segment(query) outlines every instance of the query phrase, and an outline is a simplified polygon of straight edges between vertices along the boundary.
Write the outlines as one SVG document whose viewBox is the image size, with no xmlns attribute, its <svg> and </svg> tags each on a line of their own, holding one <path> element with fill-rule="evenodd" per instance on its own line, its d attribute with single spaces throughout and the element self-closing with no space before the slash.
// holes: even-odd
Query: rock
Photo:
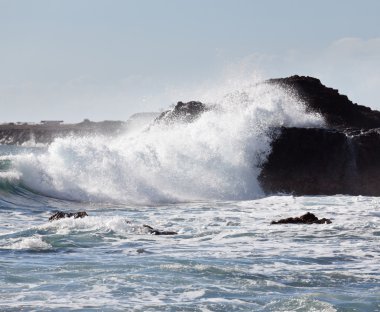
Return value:
<svg viewBox="0 0 380 312">
<path fill-rule="evenodd" d="M 271 224 L 330 224 L 333 222 L 329 219 L 324 218 L 320 219 L 319 219 L 313 214 L 309 212 L 307 212 L 307 213 L 299 217 L 292 217 L 284 219 L 281 219 L 277 221 L 272 221 Z"/>
<path fill-rule="evenodd" d="M 111 121 L 93 122 L 88 120 L 82 121 L 84 122 L 73 124 L 65 124 L 63 123 L 50 125 L 48 124 L 16 123 L 0 124 L 0 144 L 15 145 L 20 145 L 29 142 L 48 144 L 52 143 L 55 139 L 65 137 L 76 135 L 76 136 L 89 135 L 116 135 L 122 132 L 124 128 L 128 126 L 128 122 L 116 121 Z"/>
<path fill-rule="evenodd" d="M 191 101 L 186 103 L 178 102 L 172 110 L 164 111 L 161 115 L 156 118 L 155 122 L 164 122 L 169 123 L 181 121 L 179 122 L 191 122 L 198 118 L 201 114 L 210 109 L 206 105 L 200 102 L 196 101 Z"/>
<path fill-rule="evenodd" d="M 318 79 L 311 77 L 299 76 L 295 75 L 287 78 L 272 79 L 268 80 L 268 83 L 280 85 L 281 86 L 294 91 L 307 105 L 309 111 L 320 113 L 326 120 L 328 128 L 359 128 L 363 129 L 380 128 L 380 112 L 372 110 L 367 107 L 359 105 L 350 101 L 346 95 L 339 94 L 338 90 L 326 87 Z"/>
<path fill-rule="evenodd" d="M 67 213 L 65 212 L 59 211 L 55 213 L 49 218 L 50 223 L 52 221 L 59 220 L 65 218 L 69 218 L 73 217 L 74 219 L 81 218 L 88 216 L 87 212 L 83 211 L 72 213 L 71 212 Z"/>
<path fill-rule="evenodd" d="M 327 128 L 320 129 L 306 128 L 281 128 L 280 135 L 273 137 L 271 152 L 264 163 L 258 179 L 265 193 L 290 193 L 296 195 L 330 195 L 339 194 L 380 196 L 380 186 L 378 182 L 380 175 L 380 112 L 353 103 L 333 89 L 323 86 L 317 78 L 293 76 L 288 78 L 270 80 L 270 83 L 275 83 L 295 90 L 308 106 L 309 110 L 321 113 L 327 121 Z"/>
<path fill-rule="evenodd" d="M 148 232 L 153 235 L 175 235 L 179 233 L 172 231 L 162 231 L 155 229 L 148 225 L 145 225 L 144 223 L 143 227 L 149 230 L 148 231 Z"/>
</svg>

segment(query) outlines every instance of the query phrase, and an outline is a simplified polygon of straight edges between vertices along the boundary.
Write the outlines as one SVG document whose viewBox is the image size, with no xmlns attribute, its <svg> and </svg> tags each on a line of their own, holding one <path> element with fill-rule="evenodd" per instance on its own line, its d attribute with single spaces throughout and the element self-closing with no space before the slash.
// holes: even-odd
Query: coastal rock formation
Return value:
<svg viewBox="0 0 380 312">
<path fill-rule="evenodd" d="M 278 131 L 273 131 L 272 149 L 266 161 L 262 165 L 259 181 L 263 189 L 267 194 L 276 193 L 290 193 L 296 195 L 329 195 L 340 194 L 380 196 L 380 185 L 378 181 L 380 177 L 380 112 L 372 110 L 370 108 L 353 103 L 344 95 L 339 94 L 338 90 L 326 87 L 317 78 L 298 76 L 293 76 L 288 78 L 272 79 L 265 82 L 271 84 L 277 85 L 295 93 L 306 105 L 307 111 L 320 114 L 325 120 L 326 124 L 325 128 L 282 128 Z M 187 103 L 179 102 L 173 110 L 162 113 L 156 120 L 169 122 L 178 121 L 191 122 L 209 108 L 202 103 L 193 101 Z"/>
<path fill-rule="evenodd" d="M 324 218 L 320 219 L 319 219 L 313 214 L 309 212 L 307 212 L 307 213 L 299 217 L 292 217 L 284 219 L 281 219 L 277 221 L 272 221 L 271 224 L 330 224 L 333 222 L 329 219 Z"/>
<path fill-rule="evenodd" d="M 283 128 L 279 137 L 272 142 L 272 150 L 263 166 L 259 178 L 262 188 L 268 193 L 291 193 L 295 195 L 327 195 L 342 194 L 380 196 L 380 129 L 362 130 L 356 133 L 325 129 Z"/>
<path fill-rule="evenodd" d="M 329 128 L 339 129 L 350 128 L 370 129 L 375 128 L 380 128 L 380 112 L 372 110 L 370 108 L 356 104 L 350 101 L 346 95 L 339 94 L 338 90 L 326 87 L 318 79 L 311 77 L 299 76 L 295 75 L 287 78 L 271 79 L 267 81 L 268 83 L 278 85 L 295 92 L 299 98 L 305 102 L 309 111 L 321 114 L 324 118 Z"/>
<path fill-rule="evenodd" d="M 308 110 L 319 113 L 326 119 L 327 127 L 322 129 L 304 128 L 282 128 L 280 135 L 272 140 L 272 151 L 263 165 L 259 180 L 263 189 L 267 193 L 291 193 L 295 195 L 327 195 L 340 194 L 380 196 L 380 143 L 380 112 L 353 103 L 345 96 L 339 94 L 337 90 L 325 87 L 317 78 L 293 76 L 289 78 L 269 80 L 270 82 L 287 87 L 296 92 L 306 103 Z"/>
</svg>

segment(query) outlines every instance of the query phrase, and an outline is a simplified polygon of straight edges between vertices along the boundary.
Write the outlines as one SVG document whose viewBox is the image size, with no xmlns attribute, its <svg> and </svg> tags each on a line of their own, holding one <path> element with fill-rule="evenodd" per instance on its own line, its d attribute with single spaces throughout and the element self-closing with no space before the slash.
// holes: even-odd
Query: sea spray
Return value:
<svg viewBox="0 0 380 312">
<path fill-rule="evenodd" d="M 269 133 L 271 129 L 283 126 L 323 126 L 322 117 L 305 112 L 305 105 L 291 91 L 266 83 L 258 83 L 245 86 L 209 103 L 210 108 L 191 123 L 154 123 L 139 131 L 128 132 L 116 137 L 73 137 L 56 139 L 42 154 L 30 153 L 19 155 L 13 159 L 14 170 L 20 173 L 23 184 L 30 189 L 47 196 L 80 201 L 137 203 L 150 204 L 200 200 L 233 200 L 258 198 L 262 193 L 257 177 L 260 172 L 259 164 L 263 162 L 270 151 L 271 137 Z"/>
</svg>

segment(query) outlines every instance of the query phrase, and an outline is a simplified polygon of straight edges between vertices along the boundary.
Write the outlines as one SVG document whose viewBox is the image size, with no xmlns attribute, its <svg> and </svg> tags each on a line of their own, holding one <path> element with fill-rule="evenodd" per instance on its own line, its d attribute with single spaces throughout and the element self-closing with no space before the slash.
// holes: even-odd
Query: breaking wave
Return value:
<svg viewBox="0 0 380 312">
<path fill-rule="evenodd" d="M 170 124 L 152 123 L 138 131 L 130 131 L 116 137 L 72 137 L 56 139 L 51 145 L 38 152 L 29 151 L 2 157 L 1 161 L 11 161 L 9 168 L 1 173 L 0 179 L 11 181 L 18 180 L 25 188 L 46 196 L 79 201 L 153 204 L 201 200 L 229 200 L 252 199 L 263 195 L 257 178 L 260 172 L 260 166 L 269 154 L 272 129 L 283 126 L 323 126 L 323 121 L 320 116 L 306 113 L 304 104 L 293 93 L 278 86 L 264 83 L 250 85 L 208 102 L 211 108 L 191 123 L 178 122 Z"/>
</svg>

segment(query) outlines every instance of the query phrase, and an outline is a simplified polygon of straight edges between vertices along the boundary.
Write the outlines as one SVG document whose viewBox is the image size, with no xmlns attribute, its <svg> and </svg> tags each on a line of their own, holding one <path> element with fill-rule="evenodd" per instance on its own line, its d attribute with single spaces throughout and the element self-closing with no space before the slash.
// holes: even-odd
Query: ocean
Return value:
<svg viewBox="0 0 380 312">
<path fill-rule="evenodd" d="M 138 129 L 129 130 L 115 137 L 95 136 L 59 138 L 47 146 L 30 142 L 19 146 L 0 145 L 0 311 L 380 311 L 380 198 L 359 196 L 294 196 L 287 194 L 264 194 L 257 179 L 262 164 L 270 152 L 270 144 L 275 134 L 273 130 L 282 126 L 323 127 L 325 122 L 320 116 L 307 113 L 304 104 L 288 91 L 269 85 L 254 85 L 248 89 L 231 93 L 213 102 L 212 108 L 190 124 L 178 121 L 163 123 L 147 122 Z M 308 211 L 319 217 L 331 219 L 332 224 L 287 224 L 271 225 L 272 220 L 303 215 Z M 86 211 L 89 215 L 82 219 L 67 218 L 50 222 L 49 217 L 56 211 L 72 212 Z M 164 231 L 175 231 L 177 235 L 153 235 L 145 225 Z"/>
</svg>

